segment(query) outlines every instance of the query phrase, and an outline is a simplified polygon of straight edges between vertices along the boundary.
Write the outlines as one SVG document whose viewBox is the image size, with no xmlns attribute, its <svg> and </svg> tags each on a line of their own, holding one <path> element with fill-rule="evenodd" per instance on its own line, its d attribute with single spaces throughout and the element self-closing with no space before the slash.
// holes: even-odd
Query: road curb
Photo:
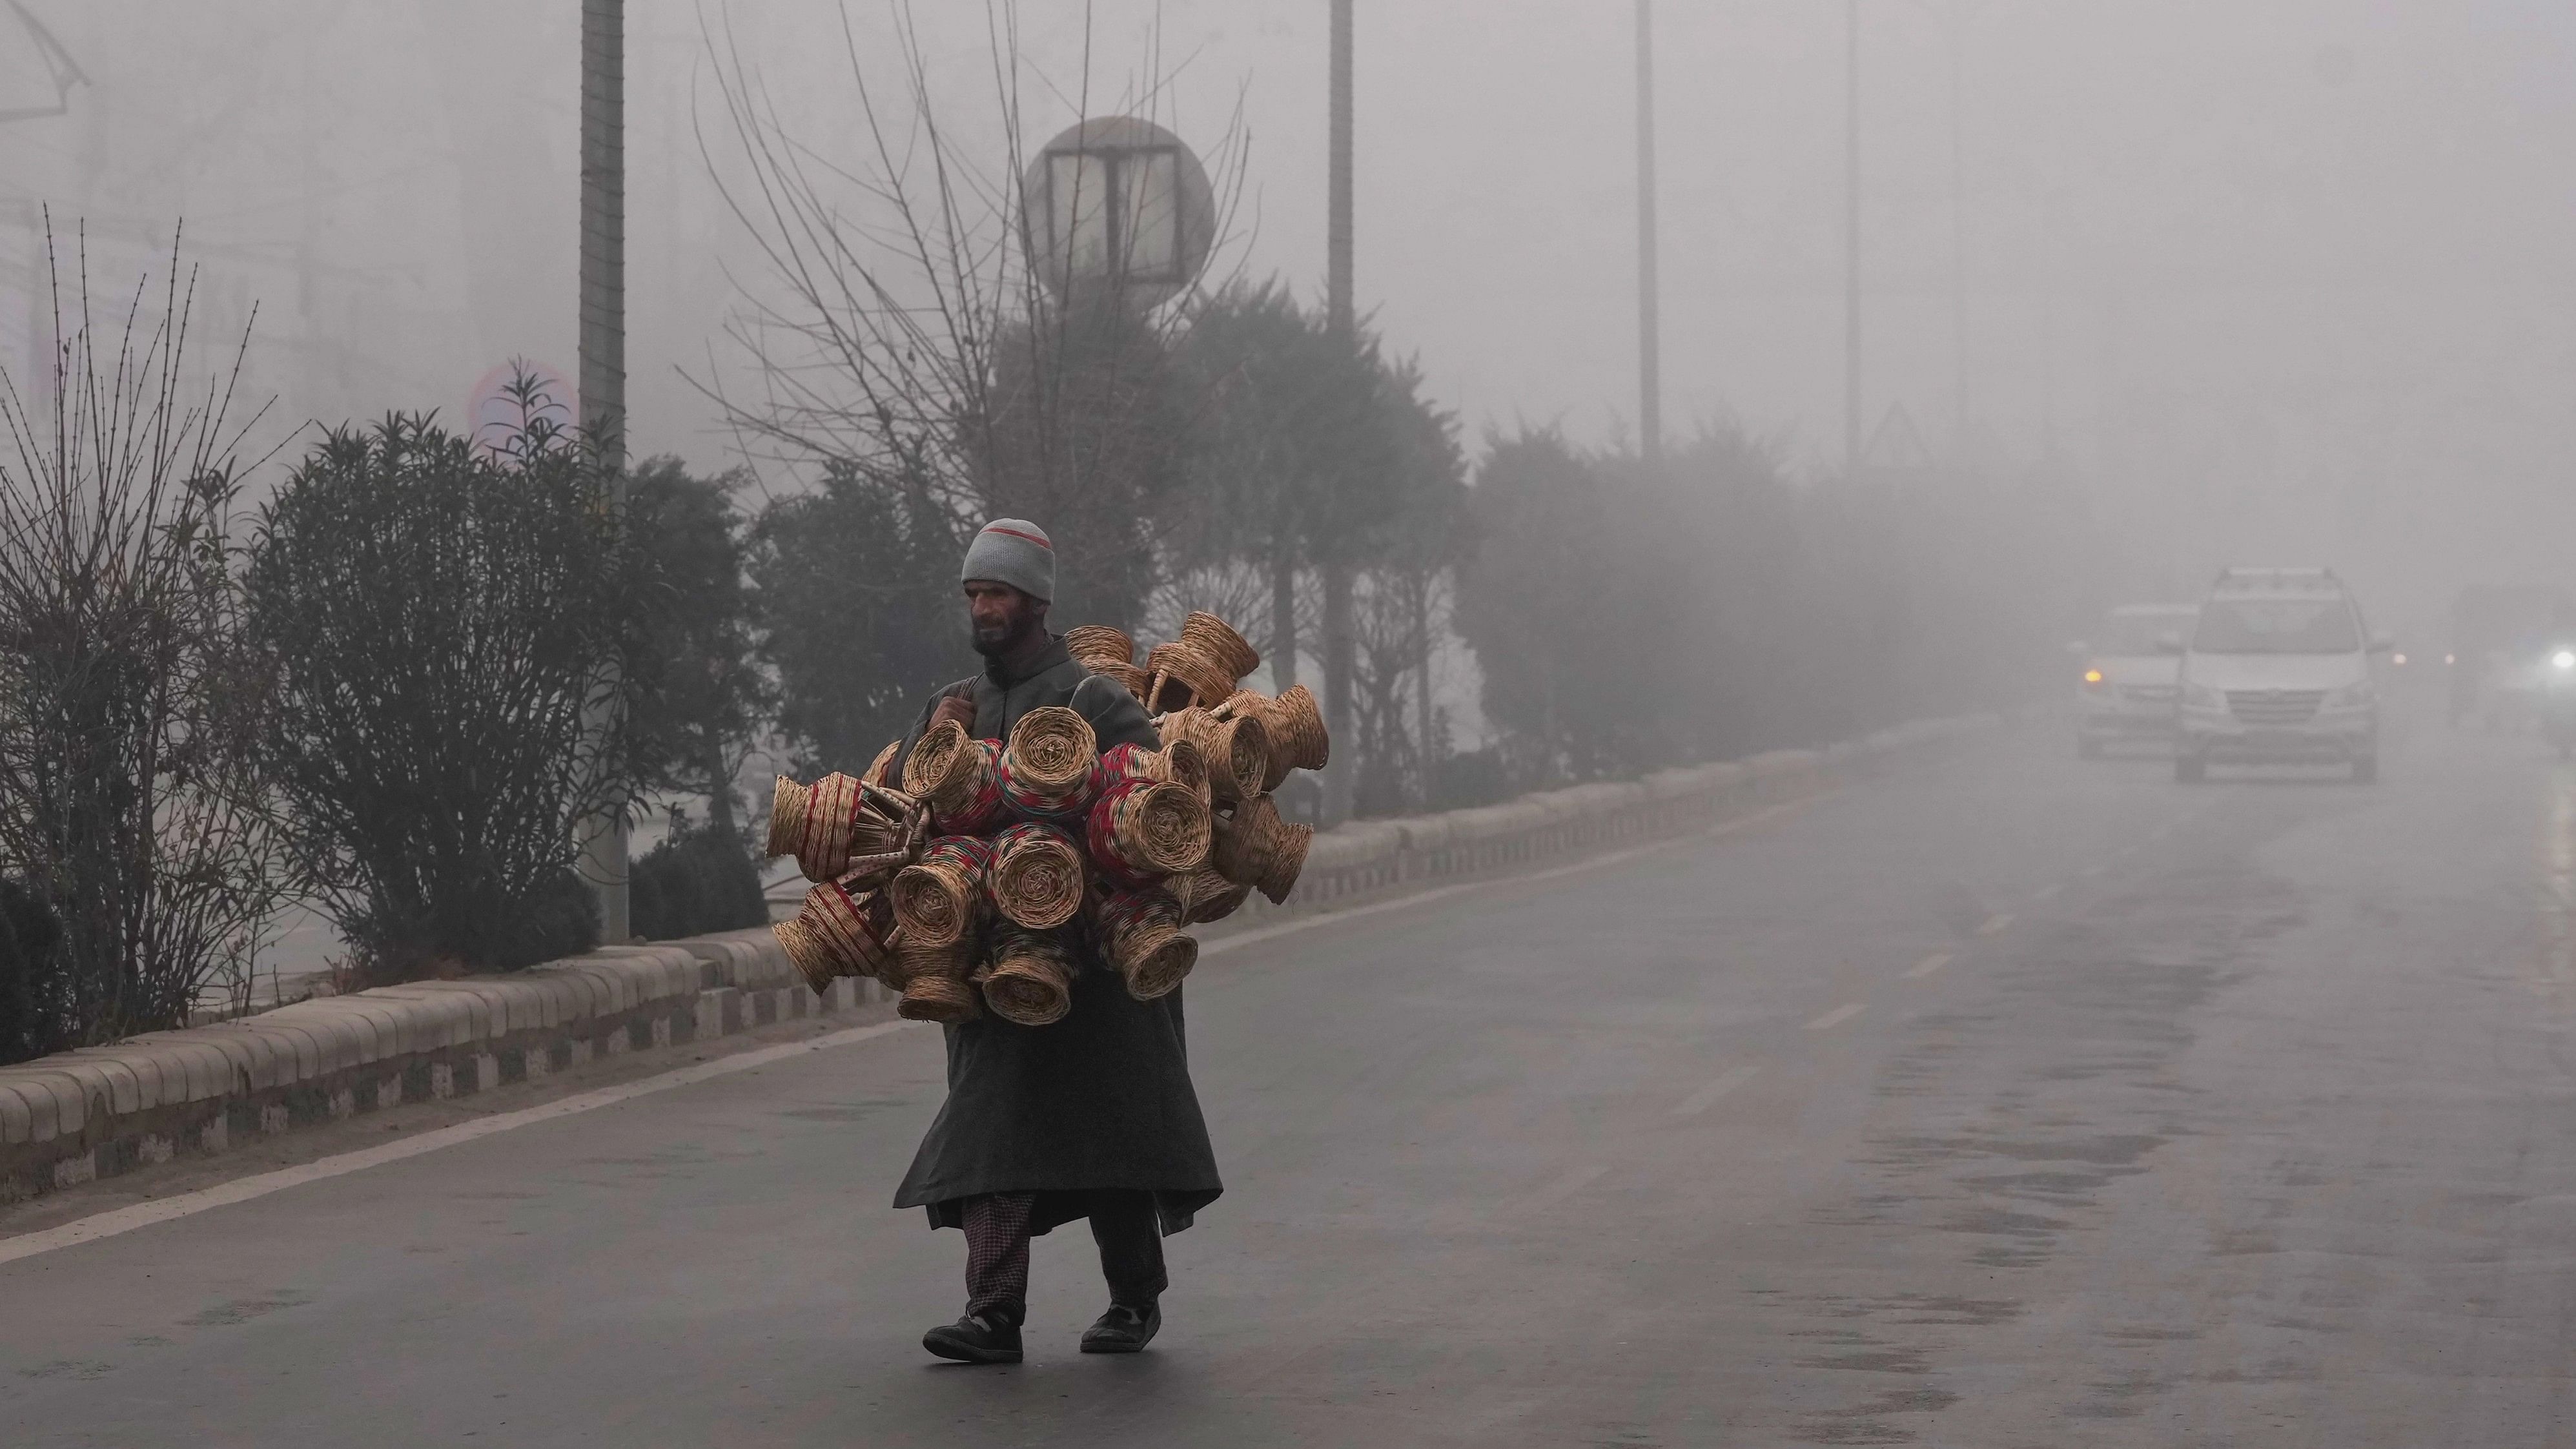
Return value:
<svg viewBox="0 0 2576 1449">
<path fill-rule="evenodd" d="M 892 1016 L 892 996 L 874 983 L 845 978 L 819 997 L 807 987 L 765 927 L 643 946 L 619 947 L 502 976 L 421 982 L 308 1001 L 210 1026 L 143 1036 L 0 1068 L 0 1203 L 17 1201 L 181 1156 L 219 1153 L 253 1139 L 417 1102 L 469 1096 L 510 1083 L 552 1076 L 625 1052 L 715 1039 L 779 1021 L 830 1014 L 858 1021 Z"/>
</svg>

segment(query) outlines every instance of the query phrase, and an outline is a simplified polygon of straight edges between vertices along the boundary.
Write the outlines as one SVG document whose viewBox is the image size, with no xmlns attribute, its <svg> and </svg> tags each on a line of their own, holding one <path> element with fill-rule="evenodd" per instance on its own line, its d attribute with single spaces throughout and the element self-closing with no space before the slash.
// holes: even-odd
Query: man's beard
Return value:
<svg viewBox="0 0 2576 1449">
<path fill-rule="evenodd" d="M 1021 630 L 1012 626 L 1001 626 L 990 628 L 977 626 L 971 629 L 971 642 L 975 652 L 988 659 L 997 659 L 1007 654 L 1018 641 Z"/>
</svg>

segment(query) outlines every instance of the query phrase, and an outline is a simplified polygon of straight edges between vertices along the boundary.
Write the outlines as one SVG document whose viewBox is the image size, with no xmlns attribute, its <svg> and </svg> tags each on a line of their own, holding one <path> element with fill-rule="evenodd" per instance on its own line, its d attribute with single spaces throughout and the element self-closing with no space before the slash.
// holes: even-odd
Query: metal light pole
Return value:
<svg viewBox="0 0 2576 1449">
<path fill-rule="evenodd" d="M 1963 70 L 1964 32 L 1967 16 L 1955 3 L 1948 17 L 1950 104 L 1951 219 L 1952 227 L 1951 288 L 1954 376 L 1954 424 L 1953 449 L 1963 460 L 1968 444 L 1971 410 L 1967 339 L 1964 222 Z"/>
<path fill-rule="evenodd" d="M 1844 457 L 1847 477 L 1858 477 L 1861 449 L 1860 173 L 1860 70 L 1859 0 L 1846 0 L 1847 15 L 1846 160 L 1847 197 L 1845 267 L 1846 325 Z"/>
<path fill-rule="evenodd" d="M 1330 21 L 1328 252 L 1327 300 L 1329 325 L 1346 333 L 1355 326 L 1353 291 L 1352 94 L 1353 0 L 1331 0 Z"/>
<path fill-rule="evenodd" d="M 1353 0 L 1331 0 L 1329 127 L 1328 268 L 1328 325 L 1339 335 L 1348 338 L 1355 330 L 1353 267 L 1352 98 Z M 1329 735 L 1348 744 L 1354 729 L 1353 693 L 1356 659 L 1351 570 L 1330 547 L 1319 567 L 1323 595 L 1322 642 L 1325 711 Z M 1335 752 L 1324 774 L 1324 819 L 1333 824 L 1350 816 L 1355 789 L 1349 748 Z"/>
<path fill-rule="evenodd" d="M 1661 461 L 1663 436 L 1661 421 L 1659 320 L 1651 0 L 1635 0 L 1638 199 L 1638 238 L 1640 427 L 1642 455 L 1650 463 Z"/>
<path fill-rule="evenodd" d="M 623 59 L 623 0 L 582 0 L 581 41 L 579 323 L 579 418 L 600 445 L 621 493 L 625 456 Z M 587 821 L 584 828 L 584 875 L 597 889 L 602 940 L 617 945 L 632 939 L 628 891 L 628 823 L 621 811 Z"/>
</svg>

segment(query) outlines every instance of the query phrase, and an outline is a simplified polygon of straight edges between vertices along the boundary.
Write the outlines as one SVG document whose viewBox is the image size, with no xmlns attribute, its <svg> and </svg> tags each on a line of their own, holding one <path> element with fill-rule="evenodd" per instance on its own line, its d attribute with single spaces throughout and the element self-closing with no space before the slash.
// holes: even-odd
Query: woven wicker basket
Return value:
<svg viewBox="0 0 2576 1449">
<path fill-rule="evenodd" d="M 1061 1019 L 1070 1010 L 1071 961 L 1064 947 L 1050 936 L 1014 931 L 997 942 L 990 966 L 977 974 L 985 1005 L 997 1016 L 1024 1026 L 1043 1026 Z"/>
<path fill-rule="evenodd" d="M 1205 861 L 1212 841 L 1209 806 L 1186 787 L 1169 781 L 1131 780 L 1110 789 L 1094 805 L 1087 822 L 1085 840 L 1095 866 L 1112 881 L 1134 889 L 1163 877 L 1195 870 Z"/>
<path fill-rule="evenodd" d="M 1030 931 L 1048 931 L 1070 922 L 1079 911 L 1087 888 L 1085 862 L 1081 849 L 1070 835 L 1050 825 L 1028 823 L 1009 828 L 995 838 L 993 861 L 986 878 L 986 895 L 998 916 Z"/>
<path fill-rule="evenodd" d="M 1315 833 L 1314 827 L 1301 823 L 1286 823 L 1273 846 L 1269 860 L 1255 885 L 1274 904 L 1284 904 L 1300 876 Z"/>
<path fill-rule="evenodd" d="M 765 848 L 769 856 L 795 855 L 802 873 L 812 881 L 835 881 L 858 875 L 854 889 L 872 889 L 914 856 L 927 830 L 927 812 L 914 797 L 835 772 L 808 788 L 784 776 L 777 777 Z"/>
<path fill-rule="evenodd" d="M 1213 779 L 1206 755 L 1193 739 L 1174 740 L 1158 753 L 1159 779 L 1188 788 L 1204 802 L 1213 800 Z"/>
<path fill-rule="evenodd" d="M 1100 757 L 1103 792 L 1121 783 L 1138 780 L 1174 783 L 1188 789 L 1203 801 L 1211 800 L 1211 785 L 1205 758 L 1194 742 L 1178 738 L 1160 750 L 1149 750 L 1131 743 L 1114 746 Z"/>
<path fill-rule="evenodd" d="M 1313 827 L 1284 821 L 1267 795 L 1245 801 L 1217 820 L 1208 864 L 1227 880 L 1259 889 L 1275 903 L 1284 903 L 1302 869 L 1313 835 Z"/>
<path fill-rule="evenodd" d="M 1002 807 L 999 776 L 999 747 L 991 741 L 972 739 L 962 725 L 953 720 L 941 722 L 924 733 L 905 761 L 903 789 L 929 806 L 933 826 L 944 834 L 981 834 L 998 822 Z"/>
<path fill-rule="evenodd" d="M 1232 693 L 1235 679 L 1220 661 L 1189 640 L 1176 640 L 1153 646 L 1143 667 L 1153 677 L 1147 703 L 1150 712 L 1165 713 L 1199 704 L 1220 702 Z"/>
<path fill-rule="evenodd" d="M 967 980 L 969 949 L 963 942 L 937 947 L 907 943 L 897 949 L 897 964 L 904 978 L 896 1014 L 905 1019 L 952 1023 L 970 1020 L 981 1014 L 977 993 Z"/>
<path fill-rule="evenodd" d="M 828 990 L 835 977 L 879 977 L 893 953 L 896 930 L 891 909 L 882 893 L 850 891 L 838 883 L 824 883 L 810 891 L 796 916 L 772 926 L 772 932 L 801 974 L 819 995 Z"/>
<path fill-rule="evenodd" d="M 1223 919 L 1239 909 L 1254 888 L 1250 885 L 1233 882 L 1211 868 L 1203 867 L 1185 877 L 1174 877 L 1166 887 L 1181 905 L 1183 925 L 1211 922 Z"/>
<path fill-rule="evenodd" d="M 1063 820 L 1079 817 L 1099 791 L 1097 736 L 1088 721 L 1076 710 L 1052 705 L 1029 710 L 1014 726 L 999 765 L 999 786 L 1006 809 L 1019 817 L 1042 820 Z"/>
<path fill-rule="evenodd" d="M 1139 1000 L 1154 1000 L 1177 988 L 1195 965 L 1198 948 L 1195 939 L 1180 931 L 1180 910 L 1170 896 L 1158 891 L 1112 893 L 1103 897 L 1095 918 L 1095 932 L 1107 960 L 1119 973 L 1130 995 Z"/>
<path fill-rule="evenodd" d="M 1134 646 L 1131 637 L 1113 627 L 1096 625 L 1083 625 L 1068 629 L 1063 637 L 1064 646 L 1071 657 L 1095 672 L 1107 672 L 1107 665 L 1132 667 L 1134 663 Z"/>
<path fill-rule="evenodd" d="M 1258 795 L 1270 767 L 1270 752 L 1266 728 L 1260 719 L 1249 716 L 1222 718 L 1207 710 L 1192 708 L 1165 714 L 1155 723 L 1167 749 L 1176 742 L 1186 741 L 1197 749 L 1208 765 L 1211 800 L 1222 805 Z"/>
<path fill-rule="evenodd" d="M 1329 737 L 1315 696 L 1303 685 L 1294 685 L 1273 700 L 1264 722 L 1270 726 L 1274 747 L 1286 755 L 1291 768 L 1321 770 L 1329 763 Z"/>
<path fill-rule="evenodd" d="M 1151 689 L 1152 676 L 1139 666 L 1110 662 L 1094 666 L 1092 671 L 1115 680 L 1141 703 L 1145 701 Z"/>
<path fill-rule="evenodd" d="M 1252 719 L 1261 721 L 1266 745 L 1263 777 L 1255 793 L 1266 793 L 1276 789 L 1293 767 L 1273 737 L 1276 723 L 1272 713 L 1276 703 L 1271 697 L 1250 690 L 1238 689 L 1224 701 L 1207 711 L 1217 721 Z"/>
<path fill-rule="evenodd" d="M 971 938 L 980 912 L 984 883 L 994 855 L 990 842 L 970 837 L 949 836 L 931 840 L 918 861 L 895 874 L 889 892 L 892 908 L 907 942 L 926 948 L 945 947 Z"/>
<path fill-rule="evenodd" d="M 1193 611 L 1184 619 L 1179 638 L 1209 657 L 1235 681 L 1239 681 L 1259 667 L 1261 656 L 1242 635 L 1218 616 L 1204 611 Z"/>
</svg>

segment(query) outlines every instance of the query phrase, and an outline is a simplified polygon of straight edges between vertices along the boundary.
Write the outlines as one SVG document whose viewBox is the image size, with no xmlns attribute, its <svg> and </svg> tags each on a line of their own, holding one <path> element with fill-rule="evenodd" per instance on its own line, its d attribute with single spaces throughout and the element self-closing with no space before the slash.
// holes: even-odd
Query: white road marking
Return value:
<svg viewBox="0 0 2576 1449">
<path fill-rule="evenodd" d="M 1520 1213 L 1542 1210 L 1567 1199 L 1607 1173 L 1608 1166 L 1596 1163 L 1572 1169 L 1559 1178 L 1513 1205 L 1511 1212 Z"/>
<path fill-rule="evenodd" d="M 1866 1003 L 1855 1002 L 1843 1005 L 1825 1013 L 1805 1023 L 1804 1030 L 1819 1031 L 1833 1028 L 1866 1010 Z"/>
<path fill-rule="evenodd" d="M 811 1039 L 736 1054 L 515 1111 L 501 1113 L 376 1146 L 234 1180 L 203 1189 L 100 1213 L 44 1230 L 0 1240 L 0 1265 L 277 1193 L 293 1187 L 411 1158 L 540 1122 L 581 1114 L 641 1097 L 739 1073 L 807 1054 L 890 1034 L 925 1023 L 897 1020 L 842 1030 Z"/>
<path fill-rule="evenodd" d="M 1908 979 L 1919 979 L 1930 976 L 1951 962 L 1954 958 L 1952 953 L 1943 952 L 1929 955 L 1904 972 L 1903 976 Z"/>
<path fill-rule="evenodd" d="M 1677 1117 L 1690 1117 L 1704 1112 L 1718 1100 L 1756 1075 L 1760 1069 L 1757 1064 L 1744 1064 L 1730 1069 L 1699 1089 L 1677 1106 L 1672 1113 Z"/>
<path fill-rule="evenodd" d="M 1991 916 L 1977 928 L 1977 934 L 1981 937 L 1992 937 L 1998 935 L 2011 926 L 2016 918 L 2013 914 L 1999 913 Z"/>
<path fill-rule="evenodd" d="M 1322 912 L 1201 942 L 1198 954 L 1201 958 L 1303 931 L 1315 927 L 1425 903 L 1466 892 L 1490 882 L 1476 882 L 1445 886 L 1345 909 Z"/>
</svg>

